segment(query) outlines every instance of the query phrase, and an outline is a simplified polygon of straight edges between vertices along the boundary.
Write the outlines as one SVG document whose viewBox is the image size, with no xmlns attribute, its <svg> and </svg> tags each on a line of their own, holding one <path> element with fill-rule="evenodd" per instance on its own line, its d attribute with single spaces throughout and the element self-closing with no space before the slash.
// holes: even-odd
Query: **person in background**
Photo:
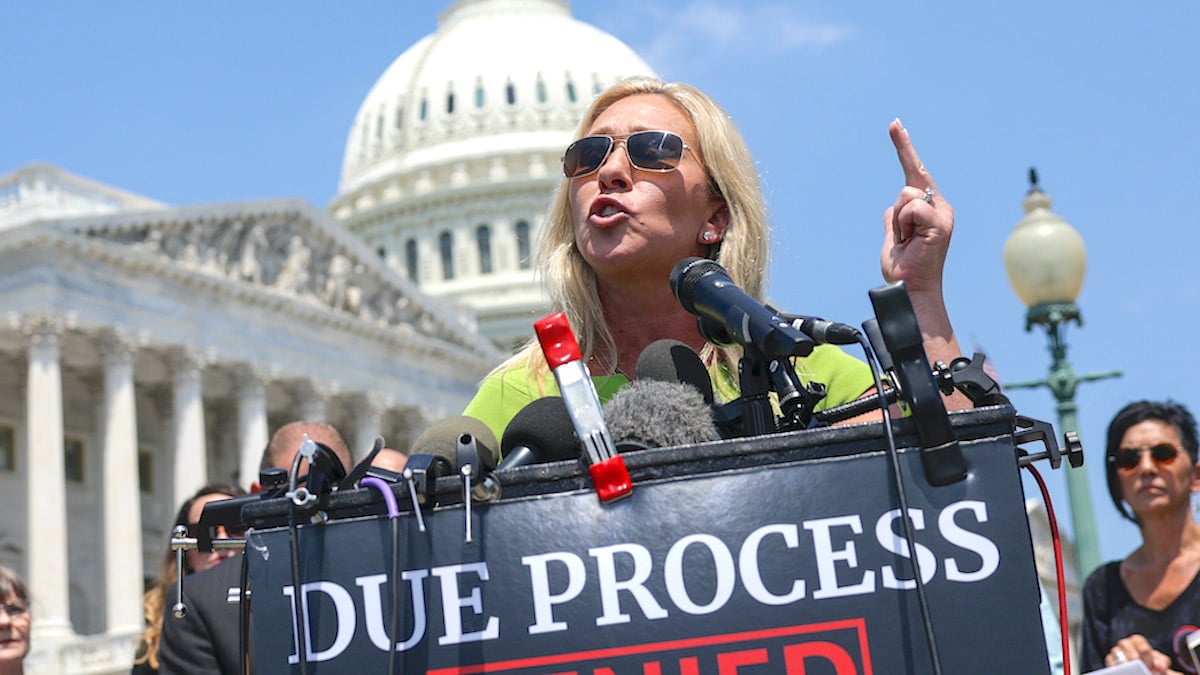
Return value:
<svg viewBox="0 0 1200 675">
<path fill-rule="evenodd" d="M 1105 468 L 1110 496 L 1121 515 L 1137 524 L 1143 543 L 1123 560 L 1106 563 L 1090 574 L 1084 586 L 1084 622 L 1082 640 L 1082 669 L 1086 671 L 1140 659 L 1155 675 L 1197 672 L 1186 647 L 1186 637 L 1200 628 L 1200 529 L 1192 510 L 1191 496 L 1200 490 L 1200 465 L 1197 461 L 1198 443 L 1196 421 L 1187 408 L 1175 402 L 1138 401 L 1123 407 L 1108 425 Z"/>
<path fill-rule="evenodd" d="M 221 562 L 208 570 L 190 576 L 184 586 L 183 602 L 189 609 L 185 617 L 177 618 L 170 613 L 170 608 L 165 606 L 159 648 L 160 671 L 165 674 L 220 673 L 242 673 L 242 656 L 240 648 L 240 605 L 227 602 L 228 590 L 241 587 L 242 555 Z M 305 436 L 330 448 L 346 468 L 351 467 L 351 453 L 342 435 L 332 425 L 316 422 L 298 421 L 286 424 L 275 431 L 263 453 L 261 468 L 280 468 L 290 472 L 293 460 Z M 255 480 L 251 485 L 251 492 L 259 492 L 263 488 Z M 167 591 L 167 597 L 174 598 L 177 590 L 173 584 Z M 307 473 L 307 462 L 301 462 L 300 475 Z"/>
<path fill-rule="evenodd" d="M 30 648 L 30 627 L 31 623 L 30 606 L 27 588 L 22 578 L 6 567 L 0 567 L 0 675 L 21 675 L 25 672 L 23 664 Z"/>
<path fill-rule="evenodd" d="M 143 596 L 144 614 L 147 626 L 139 641 L 132 671 L 133 674 L 157 673 L 159 668 L 158 650 L 161 633 L 164 607 L 168 604 L 165 595 L 166 589 L 176 582 L 178 576 L 176 552 L 171 549 L 169 539 L 153 585 Z M 212 483 L 203 487 L 182 503 L 175 516 L 171 529 L 178 525 L 188 526 L 190 537 L 196 537 L 195 532 L 205 505 L 210 502 L 242 495 L 247 492 L 238 486 L 224 483 Z M 205 553 L 192 549 L 184 553 L 185 576 L 208 569 L 235 554 L 232 550 Z M 240 536 L 241 532 L 227 532 L 224 527 L 218 527 L 217 537 Z"/>
<path fill-rule="evenodd" d="M 399 473 L 403 472 L 408 460 L 407 454 L 399 450 L 384 447 L 379 452 L 371 462 L 372 466 Z"/>
<path fill-rule="evenodd" d="M 680 340 L 701 354 L 719 398 L 728 401 L 739 397 L 738 366 L 742 347 L 709 345 L 698 329 L 696 317 L 683 308 L 670 287 L 670 275 L 678 260 L 694 256 L 713 259 L 726 270 L 732 282 L 753 298 L 763 297 L 769 248 L 766 212 L 756 166 L 742 137 L 727 114 L 711 98 L 690 85 L 637 76 L 617 83 L 594 100 L 563 156 L 564 177 L 551 206 L 538 251 L 552 308 L 566 314 L 602 402 L 630 381 L 642 349 L 660 339 Z M 888 127 L 906 183 L 884 215 L 885 236 L 880 263 L 885 280 L 905 282 L 923 333 L 928 359 L 948 362 L 961 355 L 942 297 L 942 273 L 954 222 L 953 209 L 940 194 L 898 119 Z M 463 413 L 485 422 L 500 439 L 508 422 L 532 400 L 558 392 L 538 342 L 533 340 L 489 374 Z M 817 410 L 846 403 L 874 390 L 868 365 L 833 346 L 819 345 L 806 357 L 794 359 L 796 373 L 804 382 L 822 382 L 828 391 Z M 967 407 L 970 403 L 958 392 L 946 400 L 948 409 Z M 814 232 L 814 237 L 837 236 L 835 232 Z"/>
</svg>

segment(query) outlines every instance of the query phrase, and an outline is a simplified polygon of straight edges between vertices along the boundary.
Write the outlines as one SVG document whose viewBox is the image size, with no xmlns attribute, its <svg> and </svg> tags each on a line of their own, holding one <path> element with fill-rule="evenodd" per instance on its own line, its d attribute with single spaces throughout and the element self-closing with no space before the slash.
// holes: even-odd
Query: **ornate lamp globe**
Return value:
<svg viewBox="0 0 1200 675">
<path fill-rule="evenodd" d="M 1004 248 L 1004 261 L 1010 283 L 1018 297 L 1029 310 L 1027 317 L 1027 330 L 1034 324 L 1057 323 L 1079 319 L 1079 312 L 1075 303 L 1082 286 L 1086 268 L 1086 253 L 1083 239 L 1073 227 L 1050 210 L 1051 201 L 1038 185 L 1036 170 L 1030 169 L 1031 187 L 1023 203 L 1027 215 L 1017 223 Z"/>
</svg>

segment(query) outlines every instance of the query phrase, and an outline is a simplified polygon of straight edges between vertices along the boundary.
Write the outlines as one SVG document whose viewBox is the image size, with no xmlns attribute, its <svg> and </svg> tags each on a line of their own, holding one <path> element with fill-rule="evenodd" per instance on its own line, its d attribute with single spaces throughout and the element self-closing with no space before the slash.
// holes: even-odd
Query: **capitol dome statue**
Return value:
<svg viewBox="0 0 1200 675">
<path fill-rule="evenodd" d="M 534 277 L 536 264 L 532 257 L 548 203 L 559 180 L 559 158 L 587 106 L 601 90 L 625 76 L 653 73 L 647 64 L 619 39 L 573 18 L 565 0 L 459 0 L 439 17 L 438 29 L 409 48 L 389 66 L 364 99 L 349 132 L 338 194 L 328 210 L 390 265 L 429 294 L 475 313 L 481 333 L 508 349 L 532 335 L 531 323 L 547 311 L 547 301 Z"/>
</svg>

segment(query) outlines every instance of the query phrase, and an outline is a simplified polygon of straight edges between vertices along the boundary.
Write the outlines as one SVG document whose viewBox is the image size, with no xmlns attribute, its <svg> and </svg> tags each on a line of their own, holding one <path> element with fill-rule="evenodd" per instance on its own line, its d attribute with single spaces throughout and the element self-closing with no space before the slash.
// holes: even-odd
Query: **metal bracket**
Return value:
<svg viewBox="0 0 1200 675">
<path fill-rule="evenodd" d="M 1081 467 L 1084 462 L 1083 447 L 1077 432 L 1069 431 L 1064 434 L 1064 449 L 1060 450 L 1052 425 L 1046 422 L 1020 415 L 1015 417 L 1014 444 L 1018 446 L 1029 442 L 1038 441 L 1042 443 L 1045 451 L 1031 455 L 1020 448 L 1019 466 L 1023 467 L 1037 461 L 1048 460 L 1053 470 L 1060 468 L 1064 456 L 1072 468 Z"/>
</svg>

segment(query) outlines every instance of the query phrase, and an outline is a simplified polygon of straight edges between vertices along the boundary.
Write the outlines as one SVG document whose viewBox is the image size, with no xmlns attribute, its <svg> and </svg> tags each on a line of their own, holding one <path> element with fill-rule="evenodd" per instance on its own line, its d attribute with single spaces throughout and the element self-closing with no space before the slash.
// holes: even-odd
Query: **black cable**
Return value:
<svg viewBox="0 0 1200 675">
<path fill-rule="evenodd" d="M 241 669 L 242 675 L 249 675 L 250 669 L 248 648 L 249 642 L 249 628 L 250 614 L 248 584 L 248 560 L 244 549 L 241 558 L 239 609 L 239 654 L 241 658 Z"/>
<path fill-rule="evenodd" d="M 293 458 L 292 467 L 289 477 L 289 489 L 288 494 L 289 500 L 288 521 L 291 558 L 291 571 L 293 587 L 294 617 L 294 628 L 296 632 L 298 655 L 301 675 L 307 675 L 307 648 L 303 617 L 304 613 L 303 593 L 300 581 L 301 580 L 299 558 L 298 529 L 296 521 L 297 506 L 293 497 L 297 489 L 297 475 L 302 457 L 302 453 L 297 452 Z"/>
<path fill-rule="evenodd" d="M 871 411 L 880 405 L 877 397 L 862 398 L 815 412 L 813 416 L 814 420 L 821 424 L 835 424 L 853 418 Z M 899 391 L 893 387 L 883 390 L 882 394 L 890 405 L 899 399 Z M 877 377 L 876 382 L 877 388 L 879 381 Z"/>
<path fill-rule="evenodd" d="M 396 500 L 390 484 L 382 479 L 374 476 L 367 476 L 360 479 L 359 487 L 373 487 L 381 493 L 387 508 L 387 514 L 391 522 L 391 545 L 392 561 L 391 592 L 390 596 L 391 610 L 389 621 L 389 651 L 387 673 L 391 675 L 394 671 L 396 650 L 396 636 L 400 597 L 399 542 L 398 523 L 400 514 Z"/>
<path fill-rule="evenodd" d="M 879 369 L 875 367 L 879 362 L 866 337 L 860 335 L 858 341 L 864 350 L 875 382 L 876 398 L 881 404 L 884 431 L 887 442 L 887 452 L 891 465 L 901 511 L 901 518 L 909 557 L 912 563 L 920 611 L 928 648 L 930 652 L 934 675 L 941 675 L 940 657 L 936 642 L 928 601 L 915 548 L 915 538 L 910 520 L 907 495 L 902 476 L 899 457 L 892 429 L 889 405 L 879 373 Z"/>
</svg>

